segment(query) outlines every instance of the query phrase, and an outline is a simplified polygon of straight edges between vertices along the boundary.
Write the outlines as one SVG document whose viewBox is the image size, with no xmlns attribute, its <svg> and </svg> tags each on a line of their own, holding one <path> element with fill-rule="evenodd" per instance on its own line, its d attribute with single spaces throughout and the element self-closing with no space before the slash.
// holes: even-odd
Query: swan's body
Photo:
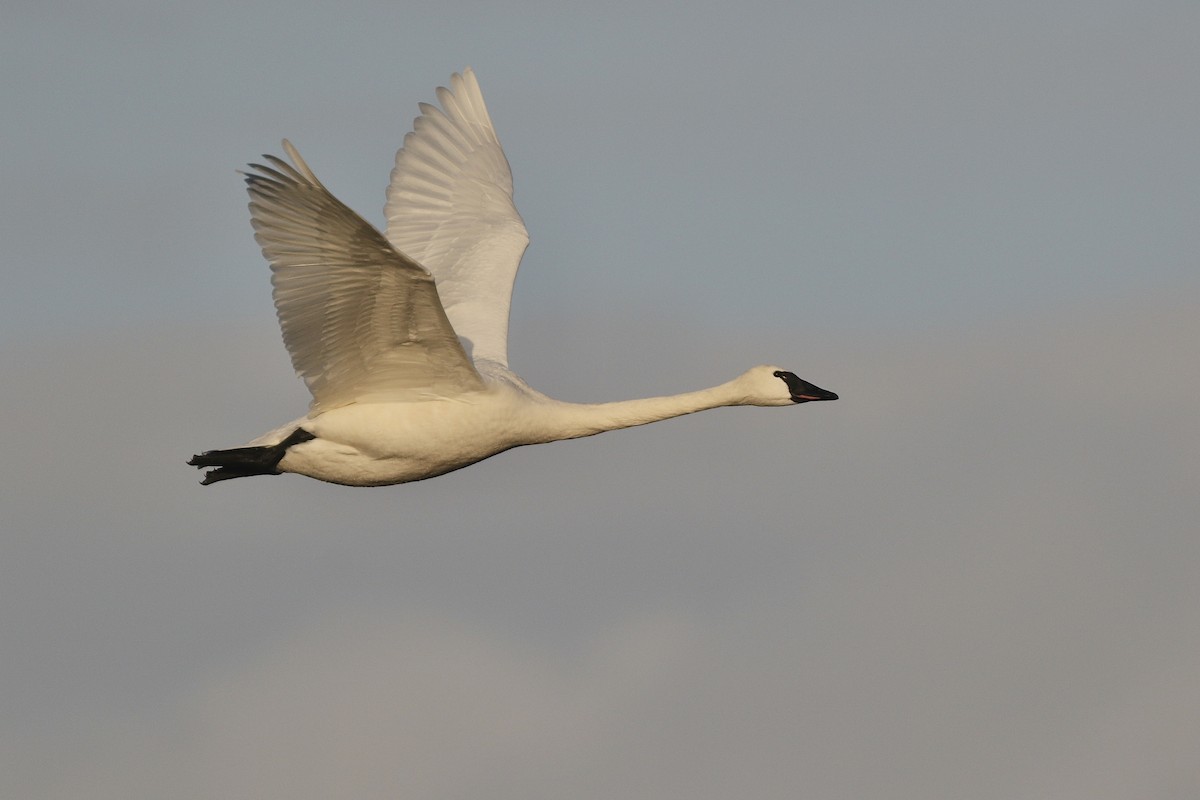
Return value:
<svg viewBox="0 0 1200 800">
<path fill-rule="evenodd" d="M 272 165 L 247 175 L 255 235 L 272 267 L 276 308 L 293 364 L 314 396 L 308 414 L 238 448 L 204 452 L 188 464 L 211 468 L 203 483 L 253 475 L 292 472 L 339 484 L 375 487 L 438 476 L 517 446 L 581 437 L 726 405 L 783 406 L 838 397 L 776 367 L 757 367 L 718 387 L 674 396 L 593 405 L 558 402 L 531 388 L 507 366 L 507 323 L 512 284 L 529 237 L 512 201 L 512 179 L 472 70 L 437 91 L 442 108 L 425 105 L 397 158 L 388 193 L 386 238 L 330 194 L 287 141 L 283 144 L 294 166 L 267 155 Z"/>
</svg>

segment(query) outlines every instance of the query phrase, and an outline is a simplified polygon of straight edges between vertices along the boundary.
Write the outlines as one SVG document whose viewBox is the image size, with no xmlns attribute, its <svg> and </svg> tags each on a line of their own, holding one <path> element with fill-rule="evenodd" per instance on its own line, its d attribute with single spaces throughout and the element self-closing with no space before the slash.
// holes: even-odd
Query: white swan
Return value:
<svg viewBox="0 0 1200 800">
<path fill-rule="evenodd" d="M 759 366 L 720 386 L 679 395 L 599 404 L 573 404 L 554 400 L 532 389 L 508 368 L 506 339 L 511 290 L 529 236 L 512 200 L 512 174 L 492 125 L 473 71 L 468 69 L 436 92 L 442 108 L 424 104 L 395 161 L 386 204 L 386 237 L 335 198 L 318 180 L 289 141 L 282 143 L 294 166 L 272 156 L 246 176 L 255 235 L 273 271 L 274 299 L 285 342 L 295 368 L 314 397 L 308 414 L 237 448 L 204 452 L 187 463 L 208 470 L 202 484 L 246 476 L 290 472 L 344 485 L 375 486 L 408 482 L 444 474 L 517 446 L 583 437 L 724 405 L 785 406 L 838 397 L 774 366 Z"/>
</svg>

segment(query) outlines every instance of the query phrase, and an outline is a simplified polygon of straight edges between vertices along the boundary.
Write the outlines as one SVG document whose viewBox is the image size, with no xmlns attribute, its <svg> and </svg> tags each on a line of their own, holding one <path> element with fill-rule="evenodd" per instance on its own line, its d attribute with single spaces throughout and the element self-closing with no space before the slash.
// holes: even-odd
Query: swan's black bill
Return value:
<svg viewBox="0 0 1200 800">
<path fill-rule="evenodd" d="M 774 375 L 784 381 L 788 388 L 793 403 L 800 403 L 814 401 L 827 401 L 839 399 L 837 394 L 820 388 L 800 378 L 793 373 L 784 371 L 775 371 Z"/>
</svg>

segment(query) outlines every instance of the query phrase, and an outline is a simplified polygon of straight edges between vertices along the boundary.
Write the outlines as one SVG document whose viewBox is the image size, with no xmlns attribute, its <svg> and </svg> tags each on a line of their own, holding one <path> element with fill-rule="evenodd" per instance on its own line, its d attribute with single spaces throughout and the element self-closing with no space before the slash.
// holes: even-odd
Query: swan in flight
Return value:
<svg viewBox="0 0 1200 800">
<path fill-rule="evenodd" d="M 249 476 L 295 473 L 338 484 L 364 486 L 398 484 L 442 475 L 518 446 L 582 437 L 723 406 L 786 406 L 838 397 L 776 366 L 758 366 L 728 382 L 709 389 L 671 396 L 595 404 L 557 402 L 530 387 L 508 367 L 507 332 L 511 290 L 529 236 L 513 202 L 512 176 L 471 68 L 436 90 L 440 108 L 426 103 L 397 155 L 387 194 L 385 235 L 332 196 L 288 141 L 282 142 L 291 164 L 272 156 L 246 174 L 253 229 L 271 269 L 274 301 L 287 350 L 313 398 L 307 414 L 240 447 L 202 452 L 187 463 L 207 470 L 202 484 Z"/>
</svg>

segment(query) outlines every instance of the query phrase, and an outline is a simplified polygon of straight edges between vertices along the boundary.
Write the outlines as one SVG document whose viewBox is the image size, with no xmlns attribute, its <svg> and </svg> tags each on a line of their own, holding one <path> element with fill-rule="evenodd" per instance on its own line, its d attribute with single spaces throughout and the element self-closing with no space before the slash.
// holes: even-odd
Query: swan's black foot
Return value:
<svg viewBox="0 0 1200 800">
<path fill-rule="evenodd" d="M 280 474 L 277 468 L 287 450 L 294 445 L 313 440 L 316 436 L 301 428 L 298 428 L 278 444 L 267 446 L 254 446 L 208 451 L 192 457 L 187 463 L 198 468 L 216 467 L 206 473 L 200 484 L 207 485 L 224 480 L 257 475 L 275 475 Z"/>
</svg>

